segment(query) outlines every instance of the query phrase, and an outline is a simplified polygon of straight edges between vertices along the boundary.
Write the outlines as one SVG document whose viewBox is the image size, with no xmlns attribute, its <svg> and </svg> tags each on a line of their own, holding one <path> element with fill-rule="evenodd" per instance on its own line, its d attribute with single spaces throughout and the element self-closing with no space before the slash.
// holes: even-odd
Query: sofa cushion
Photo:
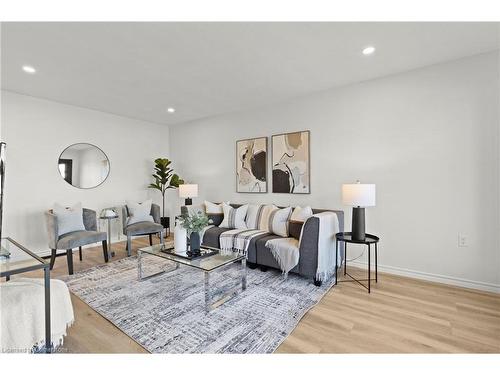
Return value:
<svg viewBox="0 0 500 375">
<path fill-rule="evenodd" d="M 207 214 L 208 217 L 211 225 L 220 226 L 221 222 L 222 223 L 224 216 L 223 214 Z"/>
<path fill-rule="evenodd" d="M 157 233 L 163 230 L 163 225 L 152 222 L 140 222 L 134 224 L 128 225 L 125 229 L 125 234 L 128 235 L 137 235 L 146 234 Z"/>
<path fill-rule="evenodd" d="M 220 248 L 220 245 L 219 238 L 222 233 L 227 231 L 231 229 L 228 228 L 214 227 L 211 227 L 206 230 L 203 237 L 202 242 L 203 245 L 212 247 L 216 248 Z"/>
<path fill-rule="evenodd" d="M 274 268 L 280 270 L 279 264 L 276 260 L 272 254 L 271 250 L 265 246 L 266 242 L 269 240 L 283 238 L 279 236 L 273 234 L 269 234 L 262 237 L 257 240 L 255 245 L 256 251 L 256 264 L 262 265 Z M 290 272 L 298 272 L 299 264 L 293 268 Z"/>
<path fill-rule="evenodd" d="M 106 240 L 107 235 L 106 232 L 88 231 L 82 230 L 84 231 L 77 231 L 65 234 L 60 237 L 57 243 L 57 249 L 71 249 L 75 248 L 89 244 L 100 242 Z"/>
<path fill-rule="evenodd" d="M 258 263 L 257 259 L 256 244 L 259 240 L 273 235 L 269 233 L 264 233 L 264 234 L 254 237 L 251 239 L 247 249 L 247 261 L 251 263 Z M 269 237 L 272 238 L 276 238 L 274 237 Z"/>
</svg>

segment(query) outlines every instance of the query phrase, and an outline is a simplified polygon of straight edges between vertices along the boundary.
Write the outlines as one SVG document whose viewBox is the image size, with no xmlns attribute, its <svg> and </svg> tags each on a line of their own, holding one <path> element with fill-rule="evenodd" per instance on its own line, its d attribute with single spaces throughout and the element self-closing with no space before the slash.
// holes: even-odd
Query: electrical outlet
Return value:
<svg viewBox="0 0 500 375">
<path fill-rule="evenodd" d="M 458 237 L 458 246 L 461 247 L 467 247 L 468 245 L 468 239 L 466 235 L 464 234 L 460 234 L 459 232 Z"/>
</svg>

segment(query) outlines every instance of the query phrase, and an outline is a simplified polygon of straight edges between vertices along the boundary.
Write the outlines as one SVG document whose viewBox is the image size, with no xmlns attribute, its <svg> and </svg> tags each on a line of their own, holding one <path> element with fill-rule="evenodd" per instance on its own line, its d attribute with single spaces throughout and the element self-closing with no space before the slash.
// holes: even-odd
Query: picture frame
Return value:
<svg viewBox="0 0 500 375">
<path fill-rule="evenodd" d="M 242 139 L 236 141 L 236 192 L 241 193 L 268 193 L 268 175 L 267 171 L 268 157 L 268 137 L 257 137 L 255 138 Z"/>
<path fill-rule="evenodd" d="M 310 194 L 311 190 L 310 183 L 310 130 L 301 131 L 277 134 L 271 136 L 272 158 L 272 193 L 303 194 Z"/>
</svg>

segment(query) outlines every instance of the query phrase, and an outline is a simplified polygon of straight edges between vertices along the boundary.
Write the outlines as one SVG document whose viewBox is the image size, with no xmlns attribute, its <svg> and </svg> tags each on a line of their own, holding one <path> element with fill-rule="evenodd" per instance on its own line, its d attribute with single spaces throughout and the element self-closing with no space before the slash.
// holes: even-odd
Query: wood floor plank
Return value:
<svg viewBox="0 0 500 375">
<path fill-rule="evenodd" d="M 470 352 L 485 353 L 500 353 L 500 295 L 387 274 L 379 273 L 379 283 L 372 283 L 372 293 L 368 294 L 364 288 L 353 282 L 340 283 L 329 291 L 320 302 L 305 315 L 291 334 L 277 349 L 276 353 L 466 353 Z M 75 313 L 75 323 L 69 330 L 62 350 L 73 353 L 145 353 L 144 349 L 111 323 L 78 298 L 72 294 L 72 300 Z M 76 272 L 104 263 L 101 247 L 84 249 L 83 261 L 79 262 L 77 252 L 74 256 L 74 267 Z M 66 257 L 58 257 L 51 277 L 56 278 L 67 274 Z M 112 244 L 117 255 L 111 262 L 126 257 L 125 242 Z M 148 246 L 148 237 L 133 240 L 133 255 L 139 247 Z M 356 277 L 366 278 L 366 270 L 351 268 L 347 271 Z M 32 276 L 41 277 L 41 272 L 33 272 Z"/>
</svg>

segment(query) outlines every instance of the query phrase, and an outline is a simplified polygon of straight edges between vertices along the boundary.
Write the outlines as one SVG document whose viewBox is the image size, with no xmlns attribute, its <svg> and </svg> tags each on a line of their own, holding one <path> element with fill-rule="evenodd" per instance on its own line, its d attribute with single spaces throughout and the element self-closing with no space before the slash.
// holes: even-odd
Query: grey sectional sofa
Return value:
<svg viewBox="0 0 500 375">
<path fill-rule="evenodd" d="M 299 264 L 290 271 L 309 278 L 314 279 L 316 274 L 318 258 L 318 244 L 319 222 L 319 218 L 310 218 L 304 225 L 300 247 L 300 253 Z M 251 268 L 259 267 L 263 271 L 267 271 L 269 268 L 280 269 L 279 265 L 265 244 L 269 239 L 282 238 L 274 234 L 263 234 L 263 235 L 253 238 L 249 245 L 247 257 L 247 265 Z M 222 233 L 231 229 L 214 226 L 205 232 L 203 240 L 203 245 L 220 248 L 219 238 Z M 313 209 L 314 214 L 327 211 L 333 212 L 337 215 L 339 224 L 339 231 L 344 232 L 344 212 L 340 210 L 317 209 Z M 184 205 L 181 209 L 181 213 L 187 213 L 188 208 Z M 241 204 L 231 204 L 231 206 L 236 208 L 241 206 Z M 314 280 L 315 285 L 321 286 L 321 282 Z"/>
</svg>

